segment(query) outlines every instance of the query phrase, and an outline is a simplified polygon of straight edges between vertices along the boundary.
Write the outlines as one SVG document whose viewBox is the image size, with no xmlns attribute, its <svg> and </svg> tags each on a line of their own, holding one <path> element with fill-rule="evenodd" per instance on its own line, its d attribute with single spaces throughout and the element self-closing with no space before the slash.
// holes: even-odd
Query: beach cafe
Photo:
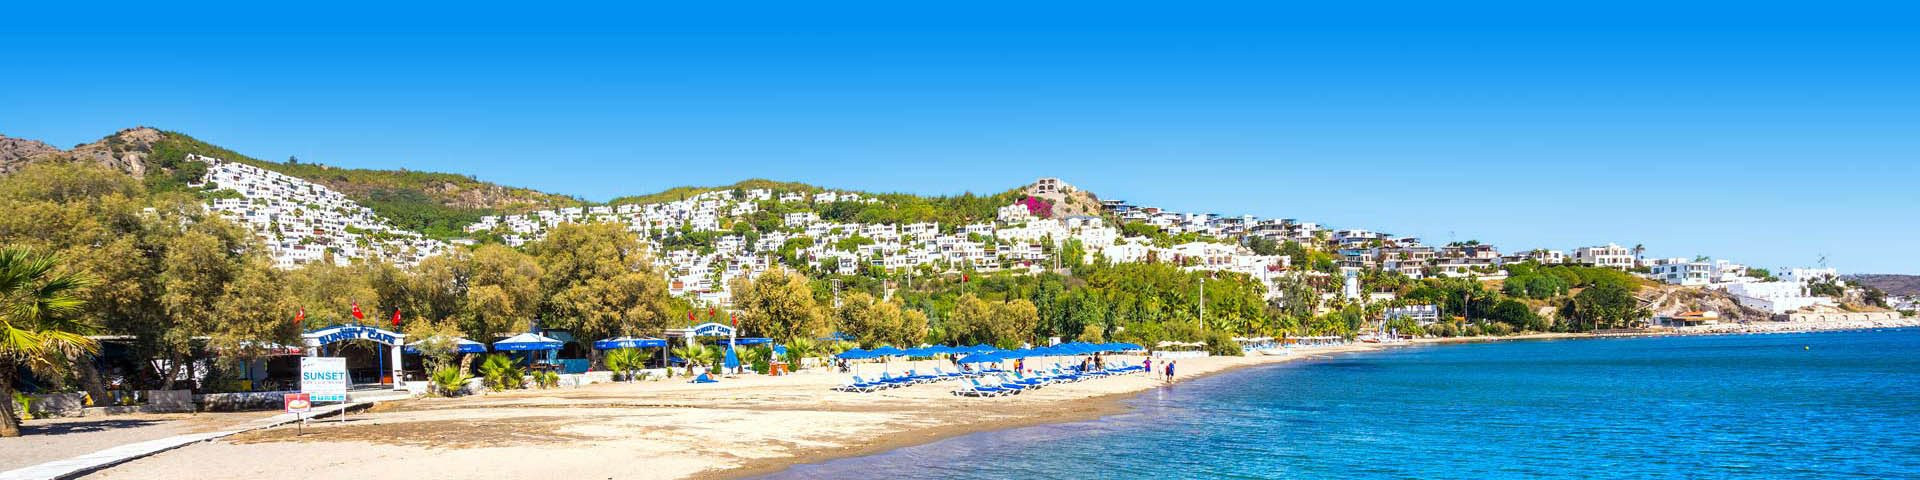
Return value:
<svg viewBox="0 0 1920 480">
<path fill-rule="evenodd" d="M 738 355 L 735 351 L 735 347 L 747 345 L 773 345 L 773 339 L 758 337 L 739 337 L 737 328 L 715 322 L 708 322 L 689 327 L 666 330 L 665 335 L 671 339 L 676 339 L 684 345 L 691 346 L 703 343 L 714 345 L 726 349 L 724 367 L 731 369 L 739 367 Z M 774 345 L 776 351 L 784 350 Z"/>
<path fill-rule="evenodd" d="M 305 355 L 314 357 L 327 356 L 347 358 L 350 381 L 356 385 L 388 385 L 397 390 L 404 389 L 403 359 L 402 355 L 407 335 L 372 326 L 345 324 L 326 327 L 301 334 Z"/>
</svg>

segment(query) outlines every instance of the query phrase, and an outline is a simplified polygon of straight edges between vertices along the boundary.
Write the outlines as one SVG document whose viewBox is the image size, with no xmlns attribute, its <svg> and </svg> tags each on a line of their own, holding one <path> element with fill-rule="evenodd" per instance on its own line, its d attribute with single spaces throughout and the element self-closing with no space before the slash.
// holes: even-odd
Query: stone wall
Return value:
<svg viewBox="0 0 1920 480">
<path fill-rule="evenodd" d="M 202 411 L 236 411 L 259 410 L 278 410 L 284 408 L 284 394 L 299 393 L 295 391 L 272 391 L 270 392 L 243 392 L 204 394 L 195 396 L 195 400 Z"/>
</svg>

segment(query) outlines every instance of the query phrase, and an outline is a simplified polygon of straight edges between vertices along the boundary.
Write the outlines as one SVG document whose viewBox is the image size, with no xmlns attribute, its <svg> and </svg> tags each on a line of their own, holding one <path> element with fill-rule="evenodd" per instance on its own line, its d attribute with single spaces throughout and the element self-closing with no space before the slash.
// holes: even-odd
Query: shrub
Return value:
<svg viewBox="0 0 1920 480">
<path fill-rule="evenodd" d="M 639 350 L 633 349 L 616 349 L 607 353 L 604 360 L 606 368 L 613 372 L 616 380 L 630 380 L 633 371 L 638 369 L 644 360 Z"/>
<path fill-rule="evenodd" d="M 559 374 L 555 372 L 548 371 L 544 372 L 537 372 L 531 376 L 539 389 L 547 389 L 556 387 L 559 382 Z"/>
<path fill-rule="evenodd" d="M 522 388 L 524 382 L 523 373 L 509 356 L 499 354 L 487 355 L 481 366 L 482 375 L 488 388 L 496 391 Z"/>
<path fill-rule="evenodd" d="M 445 366 L 434 370 L 430 378 L 432 384 L 438 394 L 449 397 L 457 396 L 465 388 L 467 381 L 473 378 L 456 366 Z"/>
<path fill-rule="evenodd" d="M 764 375 L 770 372 L 770 363 L 766 360 L 756 360 L 752 362 L 752 368 L 755 373 Z"/>
<path fill-rule="evenodd" d="M 34 418 L 31 413 L 31 409 L 33 402 L 33 398 L 18 391 L 12 393 L 13 401 L 16 406 L 15 413 L 19 421 L 23 422 Z"/>
<path fill-rule="evenodd" d="M 1211 355 L 1218 356 L 1241 356 L 1245 353 L 1239 343 L 1233 340 L 1231 335 L 1225 332 L 1213 331 L 1215 332 L 1208 332 L 1205 336 L 1205 348 Z"/>
</svg>

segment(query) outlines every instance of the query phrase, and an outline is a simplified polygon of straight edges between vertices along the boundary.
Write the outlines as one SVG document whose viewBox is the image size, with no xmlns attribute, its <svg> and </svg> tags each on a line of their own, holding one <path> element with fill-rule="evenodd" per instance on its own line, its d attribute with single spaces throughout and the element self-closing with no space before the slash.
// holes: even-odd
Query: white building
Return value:
<svg viewBox="0 0 1920 480">
<path fill-rule="evenodd" d="M 1628 249 L 1612 243 L 1600 246 L 1584 247 L 1575 250 L 1574 257 L 1574 262 L 1593 266 L 1613 268 L 1625 270 L 1633 267 L 1635 262 L 1632 252 Z"/>
</svg>

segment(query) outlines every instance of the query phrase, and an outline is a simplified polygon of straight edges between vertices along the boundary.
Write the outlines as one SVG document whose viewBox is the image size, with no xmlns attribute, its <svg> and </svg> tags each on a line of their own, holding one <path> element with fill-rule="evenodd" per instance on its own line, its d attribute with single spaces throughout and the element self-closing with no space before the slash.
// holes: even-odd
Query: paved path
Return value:
<svg viewBox="0 0 1920 480">
<path fill-rule="evenodd" d="M 111 466 L 194 443 L 221 438 L 248 431 L 282 425 L 298 421 L 299 417 L 289 412 L 249 422 L 230 429 L 212 432 L 184 434 L 122 445 L 67 459 L 48 462 L 0 473 L 0 480 L 35 480 L 75 478 Z M 372 400 L 316 407 L 304 417 L 311 418 L 334 414 L 346 409 L 372 405 Z"/>
</svg>

